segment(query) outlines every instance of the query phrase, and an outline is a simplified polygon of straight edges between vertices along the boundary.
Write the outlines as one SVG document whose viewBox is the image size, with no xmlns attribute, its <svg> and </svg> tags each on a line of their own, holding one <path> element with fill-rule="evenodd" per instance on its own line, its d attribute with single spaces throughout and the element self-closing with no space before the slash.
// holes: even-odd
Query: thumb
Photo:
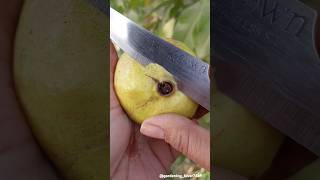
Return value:
<svg viewBox="0 0 320 180">
<path fill-rule="evenodd" d="M 210 171 L 210 135 L 209 131 L 199 126 L 191 120 L 179 115 L 171 114 L 165 114 L 150 118 L 143 122 L 140 130 L 142 134 L 154 138 L 162 139 L 169 144 L 175 149 L 185 155 L 200 166 Z"/>
</svg>

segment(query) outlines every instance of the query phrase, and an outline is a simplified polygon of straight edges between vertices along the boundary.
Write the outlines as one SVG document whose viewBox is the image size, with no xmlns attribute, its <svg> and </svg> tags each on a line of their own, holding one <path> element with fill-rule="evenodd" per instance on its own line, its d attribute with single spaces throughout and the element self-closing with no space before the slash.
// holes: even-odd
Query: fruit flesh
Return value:
<svg viewBox="0 0 320 180">
<path fill-rule="evenodd" d="M 45 1 L 39 0 L 25 0 L 16 36 L 14 70 L 15 82 L 18 94 L 32 130 L 41 146 L 62 175 L 69 180 L 96 180 L 107 179 L 107 171 L 108 151 L 107 136 L 108 98 L 109 94 L 107 90 L 108 74 L 108 49 L 106 45 L 106 36 L 109 30 L 107 17 L 84 0 L 66 0 L 62 1 L 50 0 Z"/>
<path fill-rule="evenodd" d="M 197 109 L 198 105 L 180 91 L 177 87 L 176 82 L 173 76 L 161 66 L 153 63 L 149 64 L 145 67 L 141 65 L 127 54 L 123 54 L 118 61 L 115 73 L 114 85 L 119 100 L 122 106 L 133 121 L 141 124 L 144 120 L 153 116 L 165 113 L 175 113 L 190 118 L 194 115 Z M 160 93 L 158 87 L 160 82 L 168 82 L 173 85 L 173 91 L 168 95 L 164 95 Z M 168 41 L 190 53 L 190 54 L 195 55 L 185 45 L 177 41 L 166 39 Z"/>
</svg>

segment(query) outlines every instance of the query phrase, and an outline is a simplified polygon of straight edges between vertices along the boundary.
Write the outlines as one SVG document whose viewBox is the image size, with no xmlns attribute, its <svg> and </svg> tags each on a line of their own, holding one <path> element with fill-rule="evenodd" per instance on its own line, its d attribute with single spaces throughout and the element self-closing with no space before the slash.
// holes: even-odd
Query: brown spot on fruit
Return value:
<svg viewBox="0 0 320 180">
<path fill-rule="evenodd" d="M 162 96 L 169 96 L 173 93 L 175 88 L 174 89 L 174 84 L 170 82 L 166 81 L 162 82 L 158 82 L 157 86 L 159 94 Z"/>
</svg>

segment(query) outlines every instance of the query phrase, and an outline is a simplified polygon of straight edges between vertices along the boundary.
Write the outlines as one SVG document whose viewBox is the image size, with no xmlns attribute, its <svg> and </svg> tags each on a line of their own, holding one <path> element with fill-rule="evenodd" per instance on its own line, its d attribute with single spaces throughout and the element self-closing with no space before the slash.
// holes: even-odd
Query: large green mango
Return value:
<svg viewBox="0 0 320 180">
<path fill-rule="evenodd" d="M 261 119 L 256 116 L 241 105 L 216 89 L 214 89 L 213 98 L 213 104 L 214 108 L 213 115 L 213 129 L 211 141 L 212 141 L 213 161 L 214 165 L 229 169 L 244 176 L 251 178 L 259 177 L 270 165 L 285 137 Z"/>
<path fill-rule="evenodd" d="M 290 178 L 287 180 L 319 180 L 320 178 L 320 161 L 319 159 L 317 160 L 311 164 L 307 166 L 300 171 L 298 172 Z"/>
<path fill-rule="evenodd" d="M 98 180 L 107 179 L 108 144 L 107 139 L 108 95 L 108 56 L 107 39 L 109 26 L 108 17 L 104 15 L 85 0 L 25 0 L 16 36 L 15 49 L 14 74 L 17 91 L 33 132 L 42 147 L 59 171 L 66 179 L 75 180 Z"/>
</svg>

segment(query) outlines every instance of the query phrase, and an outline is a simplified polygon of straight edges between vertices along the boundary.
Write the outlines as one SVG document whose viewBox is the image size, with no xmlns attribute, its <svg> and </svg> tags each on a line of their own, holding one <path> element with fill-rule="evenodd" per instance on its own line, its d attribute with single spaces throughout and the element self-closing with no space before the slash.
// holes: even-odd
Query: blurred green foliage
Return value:
<svg viewBox="0 0 320 180">
<path fill-rule="evenodd" d="M 183 42 L 195 52 L 197 57 L 209 63 L 210 61 L 210 0 L 111 0 L 110 3 L 112 8 L 113 8 L 132 20 L 141 25 L 155 34 L 161 37 L 172 38 Z M 190 179 L 209 180 L 210 178 L 210 173 L 201 168 L 198 167 L 192 162 L 184 156 L 180 156 L 173 164 L 171 170 L 173 174 L 191 174 L 202 173 L 202 178 L 192 178 Z M 208 114 L 200 120 L 200 125 L 208 129 L 210 128 L 210 114 Z"/>
</svg>

